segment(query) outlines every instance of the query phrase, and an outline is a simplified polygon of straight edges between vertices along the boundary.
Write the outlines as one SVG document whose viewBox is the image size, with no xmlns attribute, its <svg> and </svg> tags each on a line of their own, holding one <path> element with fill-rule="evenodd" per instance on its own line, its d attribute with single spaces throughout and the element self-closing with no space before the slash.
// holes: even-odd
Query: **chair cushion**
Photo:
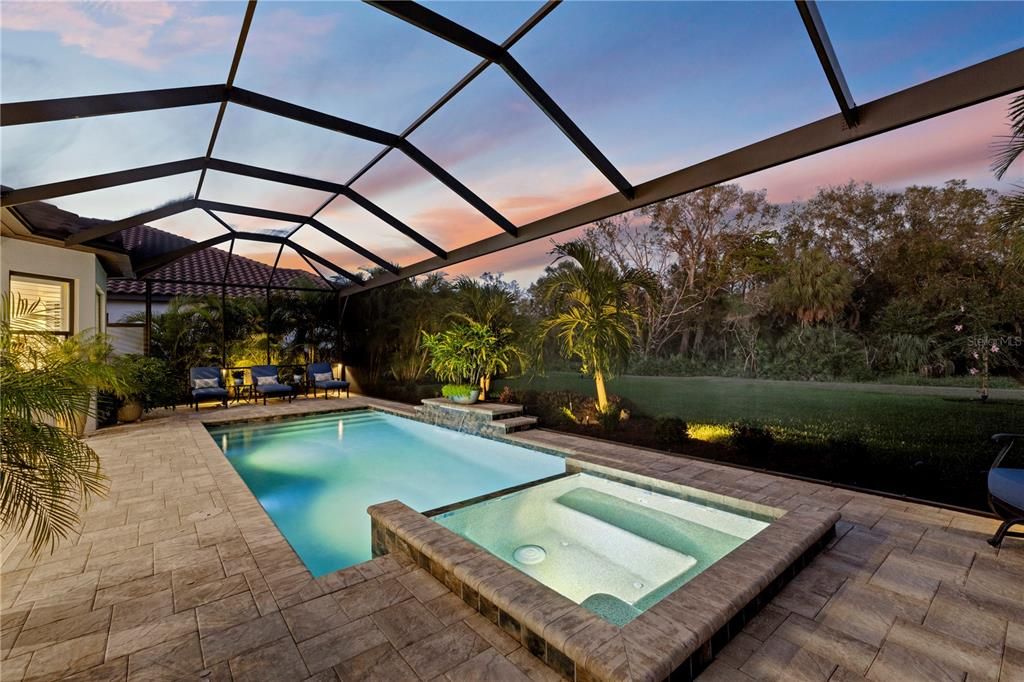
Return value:
<svg viewBox="0 0 1024 682">
<path fill-rule="evenodd" d="M 324 372 L 322 373 L 314 373 L 314 380 L 319 383 L 333 380 L 333 374 L 330 372 Z"/>
<path fill-rule="evenodd" d="M 255 389 L 258 393 L 265 394 L 289 393 L 293 390 L 291 386 L 277 383 L 271 383 L 269 384 L 256 385 Z"/>
<path fill-rule="evenodd" d="M 331 380 L 321 381 L 317 380 L 316 385 L 319 388 L 336 389 L 347 389 L 349 385 L 349 382 L 341 380 L 335 380 Z"/>
<path fill-rule="evenodd" d="M 225 397 L 228 395 L 225 389 L 218 387 L 206 387 L 202 388 L 195 388 L 192 392 L 194 397 L 201 398 L 220 398 Z"/>
<path fill-rule="evenodd" d="M 219 387 L 219 379 L 215 378 L 197 378 L 193 380 L 194 388 L 198 389 Z"/>
<path fill-rule="evenodd" d="M 259 376 L 255 378 L 257 386 L 274 385 L 278 385 L 278 380 L 276 376 Z"/>
<path fill-rule="evenodd" d="M 989 470 L 988 483 L 989 492 L 995 497 L 1017 508 L 1024 508 L 1024 468 L 1005 468 L 1001 467 Z"/>
</svg>

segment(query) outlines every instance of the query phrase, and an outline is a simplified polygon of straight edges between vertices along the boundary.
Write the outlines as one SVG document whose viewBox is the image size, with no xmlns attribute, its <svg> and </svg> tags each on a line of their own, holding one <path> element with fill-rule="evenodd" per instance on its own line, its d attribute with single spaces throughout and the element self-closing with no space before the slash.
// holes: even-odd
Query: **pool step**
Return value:
<svg viewBox="0 0 1024 682">
<path fill-rule="evenodd" d="M 537 418 L 524 415 L 524 406 L 516 404 L 494 403 L 457 404 L 442 398 L 422 399 L 422 405 L 414 408 L 422 420 L 439 425 L 468 432 L 496 436 L 532 428 L 537 422 Z"/>
<path fill-rule="evenodd" d="M 501 435 L 530 429 L 537 424 L 538 420 L 536 417 L 528 416 L 517 416 L 507 418 L 497 419 L 487 425 L 487 430 L 494 435 Z"/>
</svg>

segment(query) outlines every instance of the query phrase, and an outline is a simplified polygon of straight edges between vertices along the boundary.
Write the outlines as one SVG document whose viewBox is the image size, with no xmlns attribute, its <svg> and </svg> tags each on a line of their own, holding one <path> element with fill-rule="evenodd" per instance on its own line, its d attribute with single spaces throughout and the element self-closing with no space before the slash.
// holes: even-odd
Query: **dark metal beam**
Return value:
<svg viewBox="0 0 1024 682">
<path fill-rule="evenodd" d="M 169 203 L 162 207 L 84 230 L 68 236 L 65 240 L 65 246 L 70 246 L 101 238 L 140 225 L 184 212 L 197 207 L 195 200 L 190 198 Z"/>
<path fill-rule="evenodd" d="M 102 95 L 19 102 L 0 104 L 0 126 L 11 126 L 88 117 L 127 113 L 215 103 L 223 101 L 226 96 L 224 84 L 209 85 Z"/>
<path fill-rule="evenodd" d="M 634 189 L 629 182 L 555 101 L 518 62 L 507 49 L 431 10 L 415 2 L 366 0 L 371 5 L 498 65 L 505 70 L 508 75 L 535 104 L 563 133 L 596 168 L 627 198 L 634 198 Z"/>
<path fill-rule="evenodd" d="M 413 145 L 398 135 L 321 112 L 239 88 L 232 88 L 229 92 L 229 100 L 234 103 L 376 143 L 401 149 L 406 155 L 467 202 L 505 230 L 514 232 L 515 226 L 503 216 Z"/>
<path fill-rule="evenodd" d="M 417 129 L 481 74 L 491 62 L 485 58 L 475 66 L 443 95 L 409 125 L 399 136 L 403 139 L 407 138 Z M 548 0 L 502 43 L 502 48 L 508 50 L 560 4 L 561 0 Z M 394 147 L 386 147 L 377 154 L 353 176 L 345 184 L 350 186 L 384 158 Z"/>
<path fill-rule="evenodd" d="M 401 277 L 385 272 L 368 280 L 363 288 L 344 288 L 341 294 L 346 295 L 382 286 L 534 240 L 546 237 L 605 218 L 845 145 L 1016 92 L 1024 90 L 1024 47 L 859 106 L 860 122 L 856 128 L 849 128 L 842 114 L 836 114 L 638 185 L 636 199 L 628 200 L 617 192 L 520 227 L 518 237 L 500 234 L 451 251 L 448 260 L 432 258 L 402 268 Z"/>
<path fill-rule="evenodd" d="M 799 12 L 811 41 L 839 107 L 848 126 L 853 128 L 858 122 L 856 105 L 843 74 L 840 64 L 829 38 L 825 24 L 820 14 L 815 0 L 795 0 Z"/>
<path fill-rule="evenodd" d="M 332 193 L 336 196 L 344 195 L 362 208 L 437 255 L 443 257 L 446 251 L 359 193 L 343 184 L 331 182 L 214 158 L 209 160 L 207 168 L 224 172 Z M 304 221 L 308 223 L 310 219 L 303 217 Z"/>
<path fill-rule="evenodd" d="M 307 223 L 322 233 L 355 252 L 396 274 L 399 270 L 396 266 L 365 248 L 314 219 L 310 219 L 305 216 L 270 210 L 211 201 L 201 199 L 197 202 L 199 207 L 209 211 L 215 211 L 270 219 L 290 223 L 302 224 Z"/>
<path fill-rule="evenodd" d="M 515 225 L 431 159 L 409 141 L 401 138 L 396 146 L 411 159 L 444 184 L 478 211 L 511 235 L 515 235 L 517 229 Z"/>
<path fill-rule="evenodd" d="M 291 248 L 301 255 L 339 273 L 359 286 L 364 286 L 363 280 L 355 275 L 331 262 L 308 249 L 287 239 L 285 243 Z"/>
<path fill-rule="evenodd" d="M 491 62 L 500 62 L 503 52 L 500 46 L 455 22 L 415 2 L 403 0 L 388 0 L 384 1 L 366 0 L 367 4 L 371 5 L 398 18 Z"/>
<path fill-rule="evenodd" d="M 203 157 L 194 158 L 85 177 L 6 191 L 2 195 L 2 206 L 11 206 L 101 189 L 196 171 L 202 169 L 204 161 Z"/>
<path fill-rule="evenodd" d="M 399 268 L 393 263 L 364 248 L 356 243 L 315 219 L 308 219 L 308 224 L 313 228 L 338 242 L 381 267 L 395 274 L 399 274 Z"/>
<path fill-rule="evenodd" d="M 300 223 L 305 220 L 305 216 L 279 211 L 234 204 L 203 199 L 195 200 L 195 206 L 206 210 L 269 219 L 287 223 Z"/>
<path fill-rule="evenodd" d="M 136 277 L 144 277 L 151 272 L 167 266 L 177 260 L 207 248 L 213 247 L 233 239 L 234 235 L 229 232 L 203 241 L 193 243 L 179 249 L 159 255 L 144 261 L 135 268 Z"/>
<path fill-rule="evenodd" d="M 322 280 L 333 290 L 337 290 L 338 288 L 335 283 L 325 277 L 304 254 L 299 253 L 298 255 L 302 258 L 314 273 Z"/>
<path fill-rule="evenodd" d="M 232 88 L 256 7 L 257 0 L 248 0 L 235 50 L 226 81 L 225 87 L 228 91 Z M 205 157 L 207 161 L 211 158 L 227 106 L 227 101 L 225 97 L 221 102 L 214 124 Z M 201 171 L 194 197 L 195 199 L 199 199 L 206 175 L 206 166 Z"/>
<path fill-rule="evenodd" d="M 345 119 L 240 88 L 233 87 L 228 92 L 228 100 L 233 103 L 330 130 L 384 145 L 393 145 L 399 137 L 388 132 Z"/>
</svg>

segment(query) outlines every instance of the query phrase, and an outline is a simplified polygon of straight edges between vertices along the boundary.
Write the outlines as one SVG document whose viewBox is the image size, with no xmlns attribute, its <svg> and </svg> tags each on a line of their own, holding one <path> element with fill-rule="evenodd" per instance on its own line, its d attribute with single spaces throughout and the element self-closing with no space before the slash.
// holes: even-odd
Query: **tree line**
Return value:
<svg viewBox="0 0 1024 682">
<path fill-rule="evenodd" d="M 576 246 L 554 245 L 551 266 L 526 290 L 498 275 L 451 280 L 440 273 L 355 295 L 344 325 L 348 350 L 359 354 L 372 382 L 418 383 L 431 380 L 421 336 L 445 330 L 454 315 L 513 329 L 532 366 L 587 368 L 587 360 L 564 345 L 573 313 L 571 281 L 592 255 L 600 274 L 625 281 L 605 303 L 626 315 L 613 346 L 605 346 L 610 371 L 649 374 L 708 374 L 814 380 L 862 380 L 905 373 L 932 377 L 1001 374 L 1020 378 L 1024 357 L 1024 279 L 1018 237 L 1001 224 L 1002 200 L 994 191 L 970 188 L 960 179 L 937 186 L 913 186 L 897 192 L 859 183 L 823 188 L 805 202 L 782 205 L 770 203 L 764 191 L 748 191 L 735 184 L 715 186 L 590 225 Z"/>
</svg>

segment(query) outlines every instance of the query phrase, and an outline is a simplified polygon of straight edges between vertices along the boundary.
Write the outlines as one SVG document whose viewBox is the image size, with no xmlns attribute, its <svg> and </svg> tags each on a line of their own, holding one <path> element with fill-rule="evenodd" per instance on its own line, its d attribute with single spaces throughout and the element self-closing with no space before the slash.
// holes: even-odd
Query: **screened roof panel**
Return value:
<svg viewBox="0 0 1024 682">
<path fill-rule="evenodd" d="M 296 229 L 297 224 L 258 217 L 217 211 L 211 212 L 235 230 L 241 232 L 247 232 L 272 236 L 286 237 Z"/>
<path fill-rule="evenodd" d="M 840 109 L 814 46 L 819 34 L 813 20 L 805 26 L 794 3 L 570 2 L 555 4 L 511 50 L 525 72 L 497 47 L 465 41 L 495 63 L 478 74 L 479 55 L 451 44 L 467 38 L 440 18 L 403 3 L 385 8 L 351 2 L 258 2 L 235 80 L 226 80 L 247 5 L 233 3 L 4 3 L 0 92 L 5 118 L 0 150 L 5 200 L 34 233 L 73 244 L 126 245 L 132 258 L 171 252 L 187 238 L 201 240 L 221 233 L 217 221 L 198 208 L 145 226 L 124 224 L 121 234 L 71 214 L 115 221 L 194 196 L 200 174 L 195 172 L 52 198 L 54 189 L 32 186 L 66 180 L 66 190 L 145 177 L 144 166 L 205 156 L 218 105 L 186 106 L 221 94 L 255 108 L 228 103 L 213 158 L 343 184 L 373 158 L 381 158 L 352 187 L 376 205 L 362 208 L 346 196 L 226 172 L 223 164 L 205 173 L 200 199 L 289 214 L 294 222 L 221 213 L 218 217 L 242 231 L 282 237 L 312 216 L 354 243 L 348 248 L 309 227 L 296 238 L 350 270 L 364 268 L 382 258 L 402 266 L 399 277 L 421 274 L 440 262 L 431 258 L 498 234 L 472 253 L 504 248 L 519 239 L 536 239 L 632 207 L 776 164 L 1020 90 L 1024 11 L 1022 3 L 822 3 L 818 6 L 857 104 L 897 90 L 891 106 Z M 539 7 L 538 3 L 443 2 L 427 6 L 499 44 Z M 239 241 L 238 253 L 273 262 L 279 245 Z M 72 96 L 112 92 L 118 96 L 14 105 L 21 100 Z M 468 74 L 479 75 L 436 111 L 432 106 Z M 907 87 L 973 64 L 972 70 L 921 88 Z M 676 172 L 725 152 L 733 152 L 728 162 Z M 227 252 L 208 248 L 214 260 L 198 269 L 205 275 Z M 167 108 L 133 115 L 107 113 L 148 106 Z M 408 142 L 392 135 L 420 120 Z M 156 89 L 189 85 L 212 87 L 167 93 Z M 333 116 L 386 131 L 361 130 Z M 991 139 L 976 145 L 987 161 Z M 87 176 L 126 171 L 98 182 Z M 373 144 L 334 130 L 376 138 Z M 770 138 L 785 131 L 792 146 Z M 798 126 L 829 116 L 811 130 Z M 635 186 L 655 178 L 660 180 L 637 192 Z M 397 147 L 382 156 L 379 142 Z"/>
<path fill-rule="evenodd" d="M 201 156 L 205 154 L 207 143 L 196 131 L 211 130 L 218 110 L 214 104 L 100 117 L 93 117 L 5 127 L 0 138 L 0 155 L 4 185 L 24 187 Z"/>
<path fill-rule="evenodd" d="M 526 1 L 521 0 L 513 1 L 499 0 L 488 2 L 475 2 L 440 0 L 420 3 L 454 21 L 499 44 L 503 42 L 543 4 L 534 0 Z"/>
<path fill-rule="evenodd" d="M 228 104 L 213 155 L 218 158 L 318 179 L 345 183 L 382 148 L 377 144 L 314 126 L 269 114 L 251 108 Z"/>
<path fill-rule="evenodd" d="M 563 2 L 511 49 L 512 53 L 627 178 L 636 184 L 836 112 L 838 108 L 794 3 L 786 2 L 744 3 L 644 2 Z"/>
<path fill-rule="evenodd" d="M 280 248 L 280 244 L 276 244 L 240 239 L 235 239 L 226 281 L 235 284 L 244 283 L 265 286 L 269 283 L 271 269 L 277 259 Z M 238 263 L 239 258 L 245 258 L 272 267 L 264 268 L 249 268 L 243 263 Z M 228 245 L 224 244 L 224 250 L 228 250 Z"/>
<path fill-rule="evenodd" d="M 328 199 L 332 195 L 316 190 L 217 171 L 207 171 L 200 198 L 207 200 L 301 215 L 309 215 Z"/>
<path fill-rule="evenodd" d="M 199 242 L 226 234 L 228 230 L 218 223 L 203 210 L 191 210 L 148 223 L 149 226 L 184 238 Z"/>
<path fill-rule="evenodd" d="M 482 198 L 518 226 L 589 200 L 612 193 L 615 189 L 549 119 L 544 115 L 500 68 L 492 65 L 411 135 L 409 139 L 428 155 L 457 177 L 464 178 Z"/>
<path fill-rule="evenodd" d="M 223 82 L 229 69 L 246 3 L 242 2 L 201 3 L 197 2 L 4 2 L 0 39 L 0 79 L 3 83 L 2 102 L 9 102 L 176 87 Z"/>
<path fill-rule="evenodd" d="M 362 269 L 370 270 L 376 266 L 358 253 L 354 252 L 328 235 L 324 234 L 311 226 L 306 225 L 302 227 L 290 237 L 290 241 L 341 267 L 353 272 Z M 367 247 L 376 253 L 375 244 Z M 366 246 L 363 242 L 353 238 L 359 245 Z"/>
<path fill-rule="evenodd" d="M 318 3 L 297 2 L 293 3 L 261 3 L 257 7 L 236 82 L 241 87 L 375 127 L 399 133 L 480 60 L 475 56 L 370 6 L 356 2 Z"/>
<path fill-rule="evenodd" d="M 113 220 L 130 217 L 193 196 L 200 173 L 196 172 L 166 177 L 64 196 L 49 201 L 61 209 L 86 217 Z"/>
<path fill-rule="evenodd" d="M 432 257 L 432 253 L 372 214 L 368 213 L 345 197 L 339 197 L 318 214 L 317 219 L 323 224 L 387 260 L 400 265 L 405 265 Z"/>
<path fill-rule="evenodd" d="M 501 228 L 473 208 L 402 153 L 392 152 L 354 183 L 353 188 L 424 236 L 445 249 L 449 250 L 487 236 L 501 232 Z"/>
<path fill-rule="evenodd" d="M 850 2 L 819 2 L 820 11 L 854 98 L 859 102 L 865 102 L 1024 46 L 1024 2 L 951 1 L 947 2 Z"/>
</svg>

